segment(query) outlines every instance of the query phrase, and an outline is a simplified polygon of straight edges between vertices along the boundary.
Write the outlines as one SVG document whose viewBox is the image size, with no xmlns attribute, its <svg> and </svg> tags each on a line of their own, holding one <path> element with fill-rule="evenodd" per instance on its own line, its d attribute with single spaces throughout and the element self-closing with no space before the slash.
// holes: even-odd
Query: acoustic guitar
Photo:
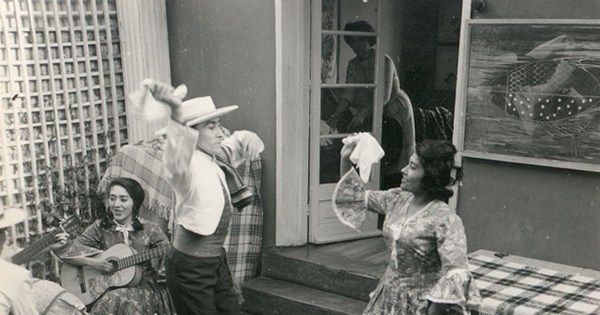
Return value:
<svg viewBox="0 0 600 315">
<path fill-rule="evenodd" d="M 165 243 L 144 252 L 138 253 L 132 248 L 125 244 L 116 244 L 105 251 L 94 256 L 93 257 L 107 260 L 113 264 L 113 272 L 109 273 L 103 273 L 87 266 L 76 266 L 63 262 L 61 269 L 61 283 L 64 288 L 82 300 L 84 304 L 88 305 L 94 302 L 107 290 L 111 288 L 122 287 L 134 287 L 142 280 L 142 268 L 139 264 L 146 261 L 166 254 L 170 247 L 170 243 Z"/>
<path fill-rule="evenodd" d="M 64 232 L 69 233 L 75 230 L 80 224 L 80 219 L 76 216 L 72 216 L 62 222 L 58 228 L 50 232 L 34 242 L 11 257 L 11 262 L 18 265 L 24 264 L 33 260 L 45 249 L 56 242 L 56 235 Z"/>
</svg>

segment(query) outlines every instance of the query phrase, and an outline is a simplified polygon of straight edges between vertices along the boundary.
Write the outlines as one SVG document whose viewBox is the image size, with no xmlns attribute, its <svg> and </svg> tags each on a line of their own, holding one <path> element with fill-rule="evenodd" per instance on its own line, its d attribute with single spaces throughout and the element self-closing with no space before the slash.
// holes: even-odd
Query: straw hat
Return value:
<svg viewBox="0 0 600 315">
<path fill-rule="evenodd" d="M 14 225 L 23 221 L 26 217 L 26 212 L 19 208 L 13 208 L 5 209 L 2 207 L 0 207 L 0 229 L 2 229 Z"/>
<path fill-rule="evenodd" d="M 181 106 L 183 123 L 189 126 L 193 126 L 197 124 L 226 114 L 238 108 L 238 105 L 231 105 L 223 107 L 217 109 L 210 96 L 203 97 L 197 97 L 183 102 L 182 106 Z"/>
</svg>

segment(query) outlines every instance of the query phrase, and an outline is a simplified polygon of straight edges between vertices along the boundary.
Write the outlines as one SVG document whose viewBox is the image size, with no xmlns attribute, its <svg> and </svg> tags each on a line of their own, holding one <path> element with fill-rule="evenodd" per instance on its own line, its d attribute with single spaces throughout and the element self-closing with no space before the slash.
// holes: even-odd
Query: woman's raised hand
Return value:
<svg viewBox="0 0 600 315">
<path fill-rule="evenodd" d="M 356 141 L 351 141 L 349 142 L 344 144 L 340 152 L 341 158 L 344 159 L 344 158 L 349 160 L 350 155 L 351 155 L 355 148 L 357 143 Z"/>
<path fill-rule="evenodd" d="M 346 173 L 352 166 L 352 162 L 350 161 L 350 157 L 356 146 L 356 142 L 355 141 L 351 141 L 347 143 L 345 143 L 340 152 L 341 159 L 340 162 L 340 176 Z"/>
</svg>

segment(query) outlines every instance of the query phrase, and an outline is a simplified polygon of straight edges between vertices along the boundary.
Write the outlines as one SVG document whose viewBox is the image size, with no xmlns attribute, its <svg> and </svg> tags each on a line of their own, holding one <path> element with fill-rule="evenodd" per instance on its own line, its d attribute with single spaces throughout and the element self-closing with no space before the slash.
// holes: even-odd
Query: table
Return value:
<svg viewBox="0 0 600 315">
<path fill-rule="evenodd" d="M 482 297 L 482 305 L 476 310 L 479 314 L 512 315 L 562 314 L 567 315 L 600 314 L 600 277 L 596 277 L 600 272 L 544 262 L 511 255 L 501 258 L 494 256 L 494 252 L 486 251 L 478 251 L 469 255 L 469 268 L 473 275 Z"/>
</svg>

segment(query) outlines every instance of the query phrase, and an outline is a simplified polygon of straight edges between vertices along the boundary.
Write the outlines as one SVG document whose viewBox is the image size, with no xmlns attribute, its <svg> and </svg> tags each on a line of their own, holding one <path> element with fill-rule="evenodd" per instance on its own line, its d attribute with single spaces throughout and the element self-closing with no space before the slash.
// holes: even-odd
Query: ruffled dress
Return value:
<svg viewBox="0 0 600 315">
<path fill-rule="evenodd" d="M 352 168 L 338 183 L 334 192 L 333 199 L 334 210 L 343 223 L 359 230 L 366 216 L 366 210 L 386 215 L 382 231 L 385 244 L 390 254 L 390 261 L 376 288 L 370 295 L 370 300 L 363 315 L 427 315 L 428 301 L 437 303 L 452 304 L 453 314 L 470 314 L 470 310 L 480 304 L 481 299 L 473 278 L 468 269 L 466 237 L 461 219 L 450 211 L 446 203 L 436 200 L 431 202 L 412 216 L 407 217 L 407 212 L 414 195 L 399 188 L 382 191 L 367 191 L 357 172 Z"/>
<path fill-rule="evenodd" d="M 162 259 L 154 259 L 143 263 L 142 280 L 136 287 L 124 287 L 111 289 L 103 294 L 91 307 L 89 314 L 138 315 L 159 314 L 164 315 L 175 314 L 175 309 L 164 281 L 164 273 L 162 269 Z M 124 243 L 123 233 L 119 232 L 114 225 L 108 228 L 102 227 L 101 221 L 97 220 L 91 225 L 73 242 L 61 250 L 58 254 L 63 258 L 82 256 L 90 256 L 108 249 L 114 245 Z M 160 227 L 155 223 L 139 218 L 143 226 L 142 230 L 128 232 L 128 244 L 139 253 L 150 249 L 160 244 L 167 243 L 168 239 Z"/>
</svg>

